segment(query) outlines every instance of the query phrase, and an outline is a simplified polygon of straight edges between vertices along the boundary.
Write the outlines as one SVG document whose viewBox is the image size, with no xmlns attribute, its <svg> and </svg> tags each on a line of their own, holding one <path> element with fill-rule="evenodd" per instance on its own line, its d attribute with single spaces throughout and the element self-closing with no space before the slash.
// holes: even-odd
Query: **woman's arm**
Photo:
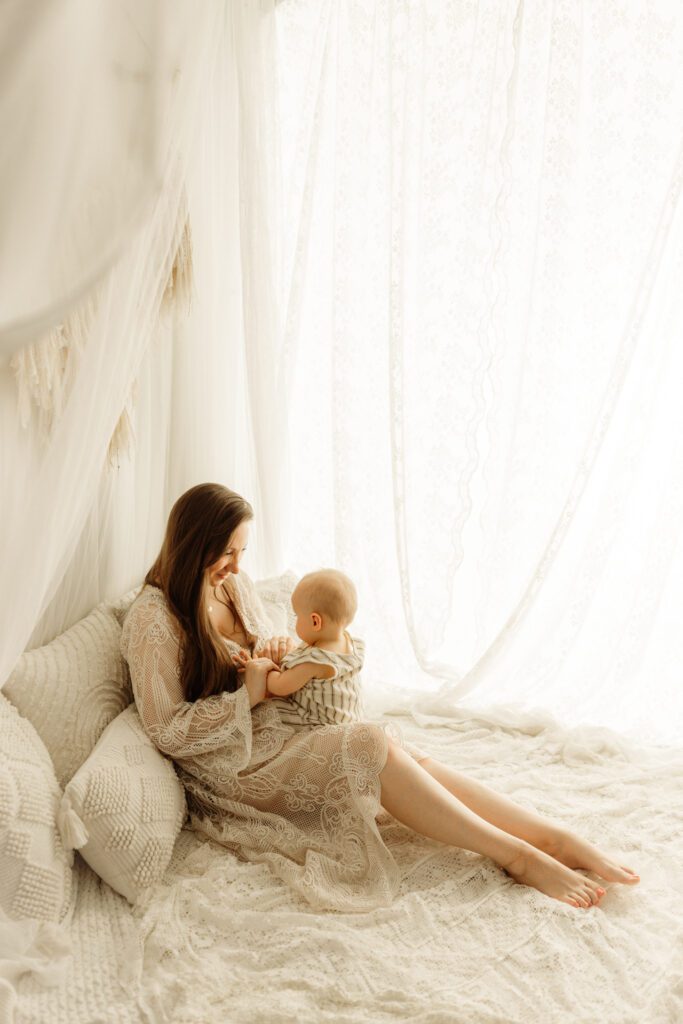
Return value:
<svg viewBox="0 0 683 1024">
<path fill-rule="evenodd" d="M 277 671 L 277 667 L 273 661 L 267 658 L 256 658 L 248 660 L 244 668 L 244 685 L 249 695 L 251 709 L 258 703 L 266 699 L 267 695 L 267 676 L 273 671 Z"/>
<path fill-rule="evenodd" d="M 265 697 L 265 678 L 271 662 L 256 662 L 245 678 L 245 684 L 233 693 L 226 692 L 192 702 L 185 701 L 179 677 L 180 649 L 178 632 L 161 594 L 143 595 L 133 605 L 126 620 L 122 637 L 122 652 L 129 664 L 135 701 L 145 730 L 158 748 L 171 758 L 187 758 L 223 748 L 235 768 L 247 766 L 251 756 L 251 707 Z"/>
<path fill-rule="evenodd" d="M 278 696 L 287 696 L 299 690 L 314 678 L 332 678 L 336 675 L 336 671 L 332 665 L 306 662 L 298 665 L 290 669 L 269 671 L 267 675 L 267 689 L 269 693 Z"/>
</svg>

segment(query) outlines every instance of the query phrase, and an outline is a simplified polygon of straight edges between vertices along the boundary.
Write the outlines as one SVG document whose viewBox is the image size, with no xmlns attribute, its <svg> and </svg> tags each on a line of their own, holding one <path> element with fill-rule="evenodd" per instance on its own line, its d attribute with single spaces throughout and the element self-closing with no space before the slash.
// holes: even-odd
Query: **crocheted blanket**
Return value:
<svg viewBox="0 0 683 1024">
<path fill-rule="evenodd" d="M 520 802 L 569 825 L 608 850 L 618 851 L 642 875 L 639 887 L 610 886 L 600 907 L 581 912 L 516 884 L 487 859 L 420 839 L 390 818 L 382 825 L 404 879 L 394 905 L 365 914 L 315 913 L 262 866 L 243 863 L 211 841 L 183 830 L 165 879 L 143 906 L 132 909 L 78 860 L 76 871 L 77 897 L 66 937 L 72 946 L 64 974 L 46 984 L 29 972 L 20 982 L 16 1024 L 77 1024 L 143 1022 L 183 1024 L 303 1024 L 375 1024 L 408 1020 L 417 1024 L 636 1024 L 668 1024 L 683 1018 L 683 750 L 638 746 L 604 729 L 562 729 L 549 718 L 502 710 L 480 713 L 462 708 L 447 715 L 401 715 L 405 738 Z"/>
</svg>

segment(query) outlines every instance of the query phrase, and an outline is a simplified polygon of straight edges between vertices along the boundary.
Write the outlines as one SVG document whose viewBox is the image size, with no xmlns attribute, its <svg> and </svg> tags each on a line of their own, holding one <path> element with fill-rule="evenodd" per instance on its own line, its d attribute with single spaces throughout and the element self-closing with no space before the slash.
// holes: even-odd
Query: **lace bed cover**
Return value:
<svg viewBox="0 0 683 1024">
<path fill-rule="evenodd" d="M 624 862 L 637 867 L 643 880 L 635 890 L 612 884 L 599 909 L 581 912 L 512 882 L 487 859 L 422 839 L 395 822 L 379 827 L 400 869 L 400 889 L 391 905 L 360 913 L 318 911 L 262 864 L 245 863 L 194 829 L 181 831 L 166 878 L 133 909 L 76 857 L 74 872 L 74 907 L 63 933 L 71 948 L 59 984 L 41 984 L 31 972 L 22 975 L 14 1024 L 357 1024 L 626 1024 L 680 1024 L 683 1011 L 683 749 L 642 749 L 604 730 L 564 729 L 546 716 L 444 707 L 441 715 L 419 713 L 401 718 L 402 732 L 437 757 L 524 804 L 563 821 L 606 848 L 623 851 Z"/>
<path fill-rule="evenodd" d="M 378 815 L 388 817 L 381 807 L 379 775 L 386 760 L 389 732 L 417 759 L 427 755 L 404 741 L 398 728 L 363 722 L 295 730 L 282 722 L 274 702 L 265 701 L 250 709 L 246 688 L 189 703 L 183 699 L 179 678 L 179 633 L 161 591 L 147 586 L 132 606 L 124 624 L 120 648 L 129 665 L 134 696 L 146 732 L 161 751 L 173 759 L 186 790 L 192 827 L 250 862 L 264 863 L 316 909 L 358 911 L 389 905 L 399 889 L 399 869 L 378 828 Z M 253 647 L 268 637 L 272 629 L 252 581 L 243 573 L 228 578 L 227 587 Z"/>
</svg>

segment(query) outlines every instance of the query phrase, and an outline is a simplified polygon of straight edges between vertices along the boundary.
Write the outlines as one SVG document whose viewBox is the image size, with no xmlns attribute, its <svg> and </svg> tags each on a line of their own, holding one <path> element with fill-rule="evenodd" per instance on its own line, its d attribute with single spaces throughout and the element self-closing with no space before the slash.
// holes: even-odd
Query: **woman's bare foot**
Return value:
<svg viewBox="0 0 683 1024">
<path fill-rule="evenodd" d="M 525 844 L 525 848 L 518 852 L 513 859 L 501 866 L 518 883 L 532 886 L 547 895 L 573 906 L 586 908 L 599 903 L 605 892 L 598 884 L 569 868 L 560 864 L 557 860 L 540 850 Z"/>
<path fill-rule="evenodd" d="M 625 884 L 637 884 L 641 879 L 632 869 L 617 863 L 614 859 L 603 853 L 589 842 L 570 832 L 560 829 L 548 842 L 543 844 L 542 850 L 569 868 L 579 868 L 593 872 L 605 880 Z"/>
</svg>

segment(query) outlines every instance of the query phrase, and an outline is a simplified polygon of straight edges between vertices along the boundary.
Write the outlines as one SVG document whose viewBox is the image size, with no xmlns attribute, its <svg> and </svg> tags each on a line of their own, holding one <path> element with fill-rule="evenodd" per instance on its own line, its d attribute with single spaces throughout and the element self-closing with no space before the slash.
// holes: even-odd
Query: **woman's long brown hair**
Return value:
<svg viewBox="0 0 683 1024">
<path fill-rule="evenodd" d="M 206 569 L 223 555 L 236 528 L 243 522 L 253 518 L 253 510 L 247 501 L 234 492 L 218 484 L 206 483 L 190 488 L 175 503 L 169 516 L 166 532 L 160 553 L 147 575 L 144 582 L 161 589 L 181 629 L 181 657 L 180 676 L 185 700 L 192 701 L 228 690 L 233 692 L 241 685 L 237 670 L 232 662 L 227 646 L 211 623 L 203 600 Z"/>
</svg>

